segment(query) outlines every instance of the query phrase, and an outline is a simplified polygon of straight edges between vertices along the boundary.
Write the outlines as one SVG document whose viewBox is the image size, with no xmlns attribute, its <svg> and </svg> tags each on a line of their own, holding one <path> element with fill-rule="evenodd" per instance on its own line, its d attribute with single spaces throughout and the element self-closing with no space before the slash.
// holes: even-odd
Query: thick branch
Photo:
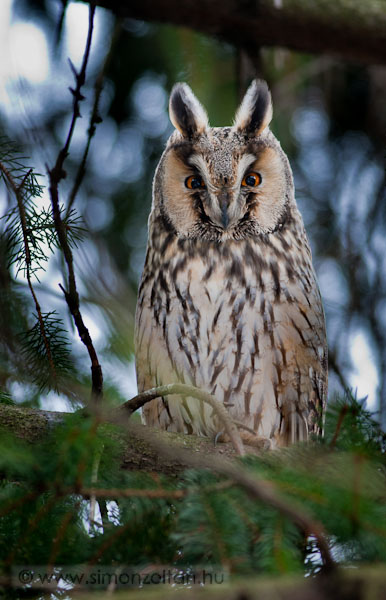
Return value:
<svg viewBox="0 0 386 600">
<path fill-rule="evenodd" d="M 122 466 L 127 470 L 163 473 L 169 475 L 177 475 L 191 464 L 187 460 L 188 454 L 194 453 L 198 455 L 220 455 L 228 457 L 236 457 L 236 452 L 231 442 L 214 445 L 212 440 L 183 434 L 165 432 L 132 423 L 128 434 L 122 459 Z M 24 440 L 30 442 L 38 442 L 46 439 L 48 433 L 54 426 L 63 422 L 66 413 L 53 412 L 15 406 L 0 404 L 0 425 L 3 431 L 7 430 Z M 160 439 L 168 446 L 173 447 L 173 457 L 168 457 L 161 456 L 157 446 L 153 443 Z M 248 453 L 259 454 L 259 449 L 245 446 Z M 119 419 L 122 423 L 122 414 Z"/>
<path fill-rule="evenodd" d="M 320 0 L 313 2 L 306 0 L 253 0 L 246 2 L 235 0 L 156 0 L 96 0 L 96 4 L 109 9 L 118 16 L 190 27 L 209 35 L 215 35 L 254 55 L 260 46 L 279 46 L 302 52 L 324 54 L 329 54 L 345 60 L 375 64 L 386 64 L 386 14 L 384 2 L 377 0 L 368 0 L 362 3 L 355 0 Z"/>
<path fill-rule="evenodd" d="M 273 484 L 251 475 L 244 469 L 221 456 L 224 452 L 223 446 L 214 446 L 212 441 L 183 434 L 172 434 L 151 429 L 146 426 L 127 427 L 128 440 L 123 459 L 123 466 L 128 469 L 165 473 L 170 475 L 187 468 L 206 468 L 220 473 L 245 489 L 251 497 L 275 508 L 290 519 L 304 532 L 305 536 L 314 534 L 326 569 L 332 569 L 333 563 L 323 529 L 321 524 L 295 505 L 284 500 L 277 493 Z M 39 438 L 37 427 L 43 439 L 49 426 L 49 412 L 0 405 L 0 423 L 25 439 L 28 419 L 33 424 L 34 440 Z M 87 495 L 96 494 L 95 490 L 87 490 Z M 234 449 L 230 452 L 228 447 L 225 453 L 231 456 Z M 111 421 L 117 420 L 113 414 Z M 54 417 L 58 419 L 58 412 Z"/>
</svg>

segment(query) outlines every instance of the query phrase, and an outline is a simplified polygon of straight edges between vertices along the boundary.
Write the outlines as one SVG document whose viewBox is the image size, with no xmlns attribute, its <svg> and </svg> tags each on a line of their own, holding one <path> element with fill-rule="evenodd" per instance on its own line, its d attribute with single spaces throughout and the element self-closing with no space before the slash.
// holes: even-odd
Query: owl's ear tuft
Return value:
<svg viewBox="0 0 386 600">
<path fill-rule="evenodd" d="M 206 111 L 197 99 L 189 86 L 185 83 L 176 83 L 172 90 L 169 103 L 169 111 L 170 119 L 175 128 L 178 129 L 183 136 L 191 139 L 205 132 L 208 126 L 208 119 Z"/>
<path fill-rule="evenodd" d="M 249 87 L 236 114 L 235 119 L 234 126 L 237 131 L 246 133 L 250 137 L 254 137 L 261 134 L 269 124 L 272 118 L 272 106 L 271 95 L 266 82 L 262 80 L 254 80 Z"/>
</svg>

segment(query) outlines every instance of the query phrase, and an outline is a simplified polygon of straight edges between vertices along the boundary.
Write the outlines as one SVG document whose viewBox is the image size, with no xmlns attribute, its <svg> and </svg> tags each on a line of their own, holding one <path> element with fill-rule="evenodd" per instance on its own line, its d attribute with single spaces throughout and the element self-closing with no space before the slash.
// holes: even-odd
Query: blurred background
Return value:
<svg viewBox="0 0 386 600">
<path fill-rule="evenodd" d="M 67 178 L 60 183 L 61 203 L 67 206 L 75 176 L 85 148 L 96 81 L 102 70 L 105 75 L 99 110 L 101 120 L 92 139 L 85 176 L 74 205 L 86 228 L 85 238 L 74 251 L 78 287 L 85 320 L 97 349 L 102 366 L 108 398 L 118 403 L 136 394 L 133 355 L 133 326 L 137 287 L 144 261 L 153 172 L 172 129 L 167 113 L 168 95 L 175 81 L 187 81 L 207 109 L 212 126 L 230 125 L 239 101 L 251 77 L 247 58 L 232 46 L 183 28 L 125 19 L 118 27 L 112 13 L 97 7 L 94 32 L 81 111 L 66 164 Z M 258 58 L 259 76 L 267 80 L 272 90 L 274 109 L 272 128 L 289 158 L 294 172 L 297 200 L 309 235 L 326 314 L 330 357 L 330 397 L 349 388 L 386 422 L 386 210 L 385 195 L 386 69 L 349 64 L 320 55 L 312 56 L 281 49 L 262 49 Z M 70 1 L 64 13 L 60 0 L 1 0 L 0 11 L 0 130 L 19 144 L 30 165 L 41 175 L 40 182 L 47 187 L 47 164 L 51 169 L 66 138 L 72 114 L 72 97 L 68 88 L 74 85 L 68 57 L 78 69 L 82 61 L 88 29 L 88 5 Z M 77 405 L 77 395 L 65 386 L 55 392 L 38 389 L 18 361 L 12 336 L 29 323 L 33 307 L 25 279 L 13 269 L 7 280 L 2 260 L 0 283 L 8 282 L 9 294 L 2 295 L 1 320 L 2 338 L 0 384 L 15 400 L 53 410 L 73 410 Z M 56 310 L 63 320 L 70 337 L 74 381 L 89 386 L 89 359 L 73 328 L 59 285 L 63 280 L 63 266 L 60 256 L 47 250 L 46 270 L 38 273 L 37 293 L 45 312 Z M 0 190 L 0 207 L 3 215 L 14 201 L 2 186 Z M 38 201 L 43 206 L 50 206 L 47 190 Z M 6 220 L 1 220 L 0 225 L 6 237 Z"/>
</svg>

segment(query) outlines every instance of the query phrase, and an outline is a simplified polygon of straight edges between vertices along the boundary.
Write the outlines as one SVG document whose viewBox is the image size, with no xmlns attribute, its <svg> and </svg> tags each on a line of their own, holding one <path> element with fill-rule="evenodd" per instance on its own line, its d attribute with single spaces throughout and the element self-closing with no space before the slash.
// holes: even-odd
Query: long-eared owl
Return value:
<svg viewBox="0 0 386 600">
<path fill-rule="evenodd" d="M 232 418 L 255 432 L 239 431 L 247 442 L 266 441 L 273 447 L 308 439 L 310 433 L 320 433 L 327 392 L 327 356 L 324 314 L 312 264 L 311 252 L 301 216 L 295 203 L 292 173 L 287 157 L 269 127 L 272 116 L 271 96 L 265 81 L 257 80 L 252 82 L 238 110 L 232 127 L 211 128 L 205 111 L 187 84 L 177 83 L 172 90 L 169 107 L 170 117 L 175 129 L 168 142 L 155 173 L 146 260 L 139 290 L 136 317 L 136 366 L 139 391 L 170 383 L 187 383 L 208 391 L 226 406 Z M 213 437 L 224 429 L 210 406 L 194 398 L 169 395 L 152 400 L 143 409 L 144 423 L 167 430 Z"/>
</svg>

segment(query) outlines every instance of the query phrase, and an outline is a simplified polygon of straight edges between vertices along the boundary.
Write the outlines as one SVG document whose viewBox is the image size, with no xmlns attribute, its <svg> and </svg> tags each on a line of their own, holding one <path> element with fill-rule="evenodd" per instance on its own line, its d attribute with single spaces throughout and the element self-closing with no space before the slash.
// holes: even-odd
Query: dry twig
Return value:
<svg viewBox="0 0 386 600">
<path fill-rule="evenodd" d="M 184 397 L 191 396 L 210 405 L 213 409 L 223 424 L 230 439 L 237 453 L 242 456 L 246 454 L 243 445 L 237 426 L 234 422 L 226 408 L 212 395 L 205 391 L 190 385 L 174 383 L 149 389 L 139 394 L 119 407 L 119 409 L 128 411 L 130 415 L 148 402 L 156 398 L 174 394 L 179 395 Z"/>
<path fill-rule="evenodd" d="M 96 130 L 96 125 L 103 121 L 99 113 L 99 103 L 101 94 L 103 90 L 104 79 L 109 66 L 122 28 L 122 23 L 119 19 L 114 29 L 109 50 L 105 58 L 104 62 L 94 85 L 94 97 L 93 106 L 90 115 L 89 125 L 87 135 L 87 140 L 82 158 L 75 179 L 74 184 L 69 195 L 69 199 L 67 207 L 67 214 L 68 216 L 84 177 L 86 170 L 86 164 L 91 143 L 91 142 Z"/>
<path fill-rule="evenodd" d="M 66 226 L 62 219 L 59 201 L 59 194 L 58 187 L 61 179 L 65 177 L 63 166 L 68 153 L 76 121 L 80 115 L 79 104 L 84 98 L 81 93 L 81 89 L 85 81 L 86 71 L 91 45 L 95 9 L 95 5 L 90 5 L 89 18 L 89 26 L 86 46 L 81 69 L 78 74 L 74 66 L 70 63 L 76 82 L 75 90 L 70 88 L 74 98 L 72 119 L 64 147 L 60 150 L 54 168 L 48 170 L 50 184 L 49 188 L 54 221 L 60 247 L 63 253 L 68 273 L 68 291 L 60 286 L 65 296 L 66 301 L 76 326 L 80 338 L 87 348 L 91 363 L 92 385 L 92 400 L 100 400 L 103 392 L 103 377 L 97 354 L 88 330 L 84 323 L 80 310 L 80 303 L 76 283 L 72 252 L 68 242 Z"/>
</svg>

